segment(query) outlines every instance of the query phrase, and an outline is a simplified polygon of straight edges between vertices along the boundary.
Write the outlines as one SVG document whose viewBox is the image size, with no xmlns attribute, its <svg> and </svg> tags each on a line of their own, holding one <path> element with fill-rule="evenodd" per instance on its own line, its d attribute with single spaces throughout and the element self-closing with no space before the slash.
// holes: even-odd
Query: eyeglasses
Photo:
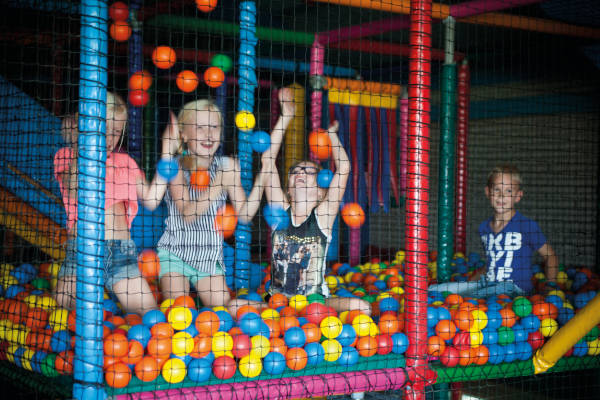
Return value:
<svg viewBox="0 0 600 400">
<path fill-rule="evenodd" d="M 290 167 L 289 173 L 290 175 L 294 174 L 298 174 L 302 172 L 303 172 L 308 175 L 316 175 L 319 171 L 317 167 L 311 166 L 296 166 L 291 168 Z"/>
</svg>

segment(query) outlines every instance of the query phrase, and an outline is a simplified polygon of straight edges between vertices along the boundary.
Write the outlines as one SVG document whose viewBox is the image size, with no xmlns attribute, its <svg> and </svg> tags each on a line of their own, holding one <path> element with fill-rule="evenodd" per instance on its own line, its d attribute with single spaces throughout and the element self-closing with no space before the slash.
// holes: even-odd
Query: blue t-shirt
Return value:
<svg viewBox="0 0 600 400">
<path fill-rule="evenodd" d="M 479 226 L 479 232 L 487 258 L 487 280 L 496 282 L 511 281 L 524 291 L 530 293 L 533 288 L 531 280 L 533 274 L 531 260 L 534 252 L 538 251 L 546 242 L 546 238 L 536 222 L 517 212 L 500 233 L 493 233 L 490 225 L 492 217 L 485 221 Z"/>
</svg>

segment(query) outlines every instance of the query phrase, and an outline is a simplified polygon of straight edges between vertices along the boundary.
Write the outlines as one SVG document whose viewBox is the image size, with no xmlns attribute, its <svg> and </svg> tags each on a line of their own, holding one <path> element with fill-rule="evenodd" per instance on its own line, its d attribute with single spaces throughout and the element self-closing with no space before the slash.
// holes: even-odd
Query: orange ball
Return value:
<svg viewBox="0 0 600 400">
<path fill-rule="evenodd" d="M 129 343 L 128 353 L 120 359 L 125 363 L 130 365 L 134 365 L 141 361 L 144 355 L 144 349 L 141 343 L 136 340 L 131 340 Z"/>
<path fill-rule="evenodd" d="M 173 301 L 172 307 L 177 306 L 183 306 L 192 309 L 196 309 L 196 304 L 194 300 L 191 296 L 187 295 L 183 295 L 178 297 Z"/>
<path fill-rule="evenodd" d="M 58 353 L 55 362 L 55 367 L 58 372 L 63 375 L 69 375 L 73 373 L 73 365 L 74 353 L 72 350 L 69 350 Z"/>
<path fill-rule="evenodd" d="M 147 345 L 147 354 L 158 359 L 170 356 L 172 349 L 172 339 L 164 337 L 151 337 Z"/>
<path fill-rule="evenodd" d="M 28 312 L 24 321 L 25 326 L 32 330 L 36 330 L 44 328 L 48 323 L 48 319 L 49 315 L 48 312 L 43 309 L 39 308 L 31 308 Z"/>
<path fill-rule="evenodd" d="M 280 324 L 278 320 L 271 319 L 267 319 L 263 321 L 265 322 L 265 324 L 269 327 L 270 333 L 270 338 L 275 338 L 280 336 L 281 335 L 281 331 Z"/>
<path fill-rule="evenodd" d="M 204 73 L 204 80 L 207 85 L 212 88 L 216 88 L 220 86 L 224 82 L 225 78 L 224 72 L 218 67 L 209 67 Z"/>
<path fill-rule="evenodd" d="M 467 366 L 473 363 L 474 359 L 474 355 L 475 355 L 470 346 L 461 346 L 458 348 L 459 356 L 459 365 L 463 366 Z"/>
<path fill-rule="evenodd" d="M 196 0 L 196 4 L 199 10 L 203 12 L 207 13 L 213 10 L 217 5 L 217 0 Z"/>
<path fill-rule="evenodd" d="M 328 134 L 326 130 L 322 129 L 319 129 L 314 131 L 309 134 L 308 142 L 310 150 L 313 155 L 320 160 L 325 160 L 329 158 L 331 153 L 331 141 Z"/>
<path fill-rule="evenodd" d="M 294 327 L 298 327 L 300 326 L 298 318 L 294 316 L 280 316 L 280 320 L 279 320 L 281 331 L 285 333 L 289 328 Z"/>
<path fill-rule="evenodd" d="M 109 356 L 118 357 L 124 357 L 127 353 L 129 349 L 128 340 L 126 336 L 122 334 L 118 333 L 114 333 L 109 335 L 104 341 L 104 353 Z"/>
<path fill-rule="evenodd" d="M 284 307 L 288 305 L 288 298 L 284 295 L 280 293 L 274 293 L 270 298 L 268 302 L 269 307 L 275 309 L 280 308 L 278 307 L 284 306 Z"/>
<path fill-rule="evenodd" d="M 277 352 L 286 355 L 287 351 L 287 347 L 283 338 L 276 337 L 270 339 L 270 344 L 272 353 L 273 352 Z"/>
<path fill-rule="evenodd" d="M 474 364 L 479 365 L 485 365 L 487 362 L 489 358 L 489 350 L 485 345 L 481 345 L 473 349 L 474 353 Z"/>
<path fill-rule="evenodd" d="M 368 335 L 359 337 L 357 342 L 356 347 L 360 355 L 364 357 L 370 357 L 376 354 L 378 346 L 377 343 L 377 339 L 372 336 Z"/>
<path fill-rule="evenodd" d="M 201 191 L 208 189 L 210 182 L 210 177 L 209 172 L 205 169 L 198 169 L 190 174 L 190 184 L 194 190 Z"/>
<path fill-rule="evenodd" d="M 135 366 L 134 370 L 137 378 L 144 382 L 150 382 L 156 379 L 160 373 L 160 369 L 158 361 L 154 358 L 150 356 L 144 356 Z"/>
<path fill-rule="evenodd" d="M 174 330 L 172 326 L 167 322 L 161 322 L 156 324 L 150 328 L 152 337 L 163 338 L 169 338 L 169 339 L 173 336 L 174 332 Z"/>
<path fill-rule="evenodd" d="M 157 68 L 163 69 L 167 69 L 172 67 L 175 63 L 177 58 L 175 51 L 171 47 L 167 46 L 159 46 L 154 49 L 152 54 L 152 58 L 153 62 Z"/>
<path fill-rule="evenodd" d="M 132 326 L 138 325 L 142 323 L 142 316 L 141 318 L 138 314 L 132 313 L 125 315 L 125 320 L 127 325 Z"/>
<path fill-rule="evenodd" d="M 446 345 L 443 339 L 438 336 L 432 336 L 428 338 L 428 355 L 436 357 L 439 357 L 444 351 L 446 347 Z"/>
<path fill-rule="evenodd" d="M 260 315 L 260 314 L 257 308 L 251 305 L 247 304 L 239 307 L 236 313 L 236 319 L 239 321 L 244 314 L 248 313 L 254 313 Z"/>
<path fill-rule="evenodd" d="M 452 321 L 448 320 L 440 320 L 435 327 L 436 335 L 440 337 L 441 339 L 445 340 L 449 340 L 453 338 L 456 334 L 457 329 L 455 325 Z"/>
<path fill-rule="evenodd" d="M 109 32 L 110 36 L 116 41 L 121 42 L 128 40 L 132 33 L 132 29 L 126 21 L 116 21 L 110 25 Z"/>
<path fill-rule="evenodd" d="M 473 317 L 471 312 L 467 310 L 458 310 L 455 315 L 453 319 L 454 323 L 458 329 L 464 331 L 468 331 L 471 326 L 472 326 L 473 322 Z"/>
<path fill-rule="evenodd" d="M 313 323 L 310 323 L 310 322 L 303 325 L 302 328 L 305 334 L 306 339 L 306 343 L 318 342 L 321 338 L 321 332 L 320 327 Z"/>
<path fill-rule="evenodd" d="M 141 70 L 143 71 L 138 71 L 132 74 L 128 82 L 128 88 L 131 90 L 140 90 L 147 91 L 152 84 L 153 80 L 152 75 L 147 70 Z"/>
<path fill-rule="evenodd" d="M 180 90 L 187 93 L 194 91 L 197 88 L 199 81 L 197 74 L 190 70 L 183 70 L 177 75 L 176 82 L 177 85 Z"/>
<path fill-rule="evenodd" d="M 234 208 L 230 204 L 226 204 L 225 206 L 220 208 L 217 212 L 215 219 L 215 226 L 218 231 L 222 234 L 224 238 L 228 238 L 234 234 L 237 223 L 237 216 Z"/>
<path fill-rule="evenodd" d="M 500 308 L 499 312 L 502 318 L 502 323 L 501 325 L 506 327 L 510 327 L 514 326 L 517 320 L 516 314 L 514 312 L 511 308 L 506 307 L 501 309 Z"/>
<path fill-rule="evenodd" d="M 212 350 L 212 337 L 203 333 L 200 333 L 194 337 L 194 348 L 190 355 L 195 358 L 202 358 L 208 355 Z"/>
<path fill-rule="evenodd" d="M 306 351 L 300 347 L 295 348 L 289 348 L 286 353 L 286 364 L 290 369 L 295 370 L 301 370 L 306 366 L 308 359 Z"/>
<path fill-rule="evenodd" d="M 446 297 L 445 302 L 445 304 L 451 307 L 452 306 L 456 306 L 460 305 L 463 301 L 463 299 L 461 295 L 457 294 L 450 294 Z"/>
<path fill-rule="evenodd" d="M 138 256 L 138 267 L 143 277 L 149 280 L 153 280 L 159 278 L 160 268 L 160 263 L 159 258 L 157 254 L 154 250 L 150 249 L 143 249 Z"/>
<path fill-rule="evenodd" d="M 380 332 L 383 334 L 393 335 L 395 333 L 399 332 L 399 322 L 397 316 L 390 314 L 385 314 L 380 317 L 378 325 Z"/>
<path fill-rule="evenodd" d="M 342 209 L 341 214 L 344 221 L 349 227 L 353 228 L 357 228 L 361 226 L 365 221 L 365 214 L 361 206 L 357 203 L 347 203 Z"/>
<path fill-rule="evenodd" d="M 117 388 L 122 388 L 128 385 L 131 379 L 132 374 L 130 369 L 124 362 L 118 362 L 108 367 L 105 373 L 105 379 L 107 384 L 112 387 Z"/>
<path fill-rule="evenodd" d="M 215 312 L 207 310 L 202 312 L 197 315 L 195 322 L 195 326 L 199 333 L 203 333 L 209 336 L 211 336 L 218 332 L 220 325 L 220 320 L 218 316 Z"/>
</svg>

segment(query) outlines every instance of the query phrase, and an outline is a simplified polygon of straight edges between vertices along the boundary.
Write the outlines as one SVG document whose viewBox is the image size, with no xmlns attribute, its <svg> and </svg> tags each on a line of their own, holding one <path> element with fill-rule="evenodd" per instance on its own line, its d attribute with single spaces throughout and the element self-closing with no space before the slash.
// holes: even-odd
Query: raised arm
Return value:
<svg viewBox="0 0 600 400">
<path fill-rule="evenodd" d="M 281 186 L 280 177 L 276 165 L 277 156 L 281 147 L 286 130 L 295 115 L 296 106 L 294 100 L 293 89 L 289 88 L 281 88 L 278 96 L 281 107 L 281 114 L 274 127 L 271 133 L 271 146 L 262 154 L 262 170 L 260 175 L 262 175 L 265 193 L 268 203 L 278 205 L 287 208 L 288 203 Z"/>
<path fill-rule="evenodd" d="M 167 182 L 163 177 L 156 173 L 151 182 L 147 181 L 143 175 L 137 180 L 137 192 L 138 196 L 142 201 L 143 205 L 150 210 L 156 209 L 162 200 L 168 187 Z M 162 140 L 161 158 L 170 159 L 174 157 L 179 147 L 180 139 L 179 130 L 177 120 L 174 114 L 170 111 L 170 121 L 165 130 Z"/>
<path fill-rule="evenodd" d="M 316 210 L 316 214 L 322 228 L 329 230 L 333 227 L 334 222 L 339 210 L 339 206 L 343 198 L 345 191 L 351 168 L 350 162 L 348 156 L 341 143 L 337 134 L 339 125 L 336 120 L 328 129 L 329 137 L 331 141 L 332 154 L 336 169 L 331 181 L 325 199 L 319 205 Z"/>
</svg>

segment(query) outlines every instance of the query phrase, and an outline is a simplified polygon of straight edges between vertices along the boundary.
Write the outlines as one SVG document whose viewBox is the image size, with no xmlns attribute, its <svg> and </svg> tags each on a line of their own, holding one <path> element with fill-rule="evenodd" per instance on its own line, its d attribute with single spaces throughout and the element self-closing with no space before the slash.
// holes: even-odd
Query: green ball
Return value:
<svg viewBox="0 0 600 400">
<path fill-rule="evenodd" d="M 514 342 L 515 340 L 514 331 L 509 327 L 501 326 L 498 330 L 498 343 L 501 345 L 506 345 Z"/>
<path fill-rule="evenodd" d="M 516 298 L 515 298 L 512 305 L 512 309 L 515 313 L 516 315 L 520 317 L 524 317 L 528 315 L 532 312 L 532 305 L 530 301 L 526 298 L 521 296 Z"/>
<path fill-rule="evenodd" d="M 321 294 L 317 293 L 314 293 L 307 296 L 307 299 L 309 303 L 318 303 L 325 304 L 325 299 Z"/>
<path fill-rule="evenodd" d="M 55 362 L 57 355 L 55 354 L 49 354 L 49 355 L 45 357 L 41 364 L 41 371 L 44 376 L 50 377 L 54 377 L 59 376 L 59 374 L 56 369 L 55 366 Z"/>
<path fill-rule="evenodd" d="M 226 55 L 222 54 L 217 54 L 212 57 L 211 62 L 211 66 L 217 67 L 219 68 L 226 74 L 230 71 L 233 65 L 231 58 Z"/>
<path fill-rule="evenodd" d="M 362 298 L 362 299 L 370 303 L 376 302 L 377 296 L 373 295 L 367 295 Z"/>
<path fill-rule="evenodd" d="M 584 340 L 587 342 L 595 340 L 599 335 L 600 333 L 600 329 L 597 327 L 599 326 L 595 326 L 585 335 Z"/>
<path fill-rule="evenodd" d="M 50 283 L 48 280 L 41 278 L 37 278 L 33 280 L 32 279 L 31 284 L 37 289 L 41 289 L 39 290 L 46 289 L 50 289 Z"/>
</svg>

